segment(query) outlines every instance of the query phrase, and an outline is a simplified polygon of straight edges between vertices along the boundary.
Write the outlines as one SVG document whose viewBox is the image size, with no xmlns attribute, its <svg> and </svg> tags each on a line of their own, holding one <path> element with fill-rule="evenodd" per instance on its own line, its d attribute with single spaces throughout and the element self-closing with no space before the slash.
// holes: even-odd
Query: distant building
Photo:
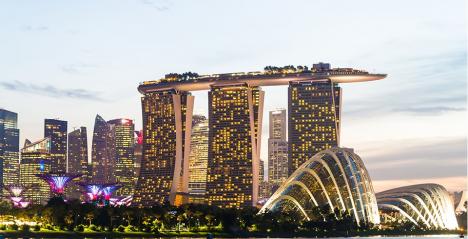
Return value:
<svg viewBox="0 0 468 239">
<path fill-rule="evenodd" d="M 339 145 L 340 119 L 341 89 L 337 84 L 328 79 L 317 80 L 294 82 L 290 82 L 288 92 L 289 110 L 288 114 L 289 118 L 288 126 L 289 162 L 288 169 L 290 174 L 306 161 L 320 151 Z"/>
<path fill-rule="evenodd" d="M 68 134 L 68 165 L 67 172 L 74 174 L 82 174 L 81 178 L 75 179 L 81 181 L 91 181 L 90 166 L 88 163 L 88 152 L 87 131 L 86 127 L 81 127 L 73 131 Z M 82 195 L 80 187 L 72 183 L 67 189 L 67 196 L 70 198 L 80 198 Z"/>
<path fill-rule="evenodd" d="M 272 185 L 276 185 L 278 186 L 284 182 L 288 177 L 288 143 L 286 139 L 287 134 L 286 133 L 287 124 L 286 117 L 286 109 L 279 109 L 281 110 L 269 111 L 269 128 L 268 151 L 268 182 Z"/>
<path fill-rule="evenodd" d="M 135 162 L 134 166 L 135 170 L 135 182 L 137 182 L 137 180 L 140 174 L 141 164 L 142 159 L 142 155 L 143 147 L 142 149 L 143 137 L 143 133 L 140 129 L 140 131 L 135 131 L 134 151 L 135 157 Z"/>
<path fill-rule="evenodd" d="M 4 185 L 19 184 L 19 176 L 20 172 L 19 167 L 19 130 L 17 127 L 17 113 L 12 112 L 4 109 L 0 109 L 0 178 L 0 182 Z M 5 190 L 4 195 L 9 195 Z M 0 194 L 2 191 L 0 189 Z"/>
<path fill-rule="evenodd" d="M 145 93 L 142 99 L 143 121 L 143 157 L 141 163 L 140 173 L 136 187 L 133 204 L 139 206 L 151 206 L 168 202 L 174 205 L 179 205 L 188 201 L 188 167 L 183 167 L 189 161 L 190 139 L 194 98 L 190 93 L 181 91 L 171 90 L 162 90 Z"/>
<path fill-rule="evenodd" d="M 115 192 L 115 196 L 129 196 L 133 195 L 136 183 L 135 178 L 135 156 L 134 151 L 135 147 L 134 142 L 135 142 L 134 135 L 134 124 L 132 120 L 128 119 L 114 119 L 107 122 L 112 126 L 115 142 L 115 160 L 116 160 L 114 172 L 116 182 L 118 182 L 122 187 Z"/>
<path fill-rule="evenodd" d="M 191 150 L 189 158 L 189 179 L 188 190 L 190 198 L 189 197 L 190 202 L 195 203 L 205 203 L 206 186 L 207 176 L 208 152 L 208 122 L 204 116 L 204 120 L 200 120 L 194 123 L 192 130 L 191 139 Z M 198 116 L 194 115 L 194 120 L 196 117 L 201 118 Z"/>
<path fill-rule="evenodd" d="M 92 181 L 98 183 L 110 183 L 115 182 L 115 163 L 116 165 L 115 156 L 115 137 L 114 133 L 113 126 L 109 124 L 100 116 L 96 115 L 94 128 L 92 142 Z"/>
<path fill-rule="evenodd" d="M 39 179 L 36 175 L 48 173 L 51 169 L 51 161 L 52 157 L 50 153 L 50 149 L 52 144 L 50 138 L 45 138 L 33 143 L 26 141 L 25 146 L 21 151 L 20 176 L 20 184 L 26 188 L 26 190 L 23 194 L 26 201 L 30 201 L 33 204 L 44 204 L 50 199 L 50 192 L 49 185 L 44 181 Z"/>
<path fill-rule="evenodd" d="M 264 92 L 257 87 L 250 87 L 245 84 L 213 86 L 209 92 L 209 138 L 208 161 L 207 198 L 208 204 L 226 208 L 238 208 L 251 206 L 255 206 L 258 199 L 259 177 L 259 155 L 261 142 L 260 141 L 262 120 Z"/>
<path fill-rule="evenodd" d="M 45 119 L 44 130 L 44 137 L 50 138 L 51 142 L 50 155 L 51 153 L 51 172 L 66 172 L 67 166 L 67 121 L 65 121 L 54 119 Z"/>
</svg>

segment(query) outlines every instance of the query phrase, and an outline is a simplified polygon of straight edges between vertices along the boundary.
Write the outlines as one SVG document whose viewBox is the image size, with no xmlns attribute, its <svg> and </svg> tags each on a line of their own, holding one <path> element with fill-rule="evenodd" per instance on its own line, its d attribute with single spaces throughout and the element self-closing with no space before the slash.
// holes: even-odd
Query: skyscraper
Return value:
<svg viewBox="0 0 468 239">
<path fill-rule="evenodd" d="M 67 164 L 67 121 L 65 121 L 54 119 L 45 119 L 44 130 L 44 137 L 50 138 L 51 142 L 50 155 L 51 153 L 51 172 L 66 172 Z"/>
<path fill-rule="evenodd" d="M 143 134 L 142 130 L 138 131 L 135 131 L 134 153 L 135 155 L 135 162 L 134 166 L 135 170 L 135 181 L 136 183 L 140 174 L 141 164 L 142 159 L 143 143 Z"/>
<path fill-rule="evenodd" d="M 134 203 L 140 206 L 150 206 L 167 202 L 177 205 L 187 202 L 188 184 L 188 158 L 190 151 L 190 136 L 191 132 L 194 97 L 187 92 L 174 90 L 149 91 L 142 97 L 143 121 L 143 156 L 141 164 L 141 168 L 135 192 Z"/>
<path fill-rule="evenodd" d="M 135 162 L 134 145 L 134 124 L 132 120 L 128 119 L 114 119 L 107 122 L 112 126 L 114 132 L 115 146 L 115 159 L 116 161 L 114 170 L 116 182 L 118 182 L 122 187 L 115 192 L 115 196 L 129 196 L 133 195 L 136 182 L 135 179 L 135 170 L 134 166 Z"/>
<path fill-rule="evenodd" d="M 92 181 L 98 183 L 108 183 L 115 182 L 114 170 L 115 162 L 115 138 L 113 126 L 109 124 L 100 116 L 96 115 L 94 128 L 92 142 Z"/>
<path fill-rule="evenodd" d="M 23 194 L 26 200 L 31 202 L 33 204 L 45 204 L 50 196 L 49 185 L 44 181 L 36 177 L 37 174 L 43 174 L 51 171 L 51 161 L 52 157 L 50 153 L 51 146 L 52 144 L 50 138 L 45 138 L 32 143 L 28 140 L 26 140 L 24 147 L 21 151 L 20 176 L 20 184 L 28 189 Z"/>
<path fill-rule="evenodd" d="M 286 112 L 285 108 L 280 110 L 270 111 L 269 114 L 269 128 L 268 151 L 268 182 L 273 185 L 279 185 L 283 183 L 288 177 L 288 143 L 286 140 L 286 131 L 287 125 L 286 116 Z"/>
<path fill-rule="evenodd" d="M 17 113 L 11 112 L 4 109 L 0 109 L 0 178 L 3 185 L 17 184 L 19 181 L 19 130 L 17 127 Z M 2 191 L 0 189 L 0 194 Z"/>
<path fill-rule="evenodd" d="M 234 207 L 238 208 L 248 206 L 254 206 L 257 202 L 259 183 L 259 158 L 264 92 L 257 87 L 250 87 L 246 84 L 231 84 L 233 85 L 212 86 L 209 95 L 209 130 L 208 167 L 207 190 L 207 198 L 208 204 L 223 207 Z"/>
<path fill-rule="evenodd" d="M 190 197 L 190 203 L 204 203 L 205 201 L 207 175 L 208 153 L 208 121 L 206 118 L 202 119 L 194 114 L 194 119 L 196 118 L 200 120 L 194 120 L 194 125 L 192 129 L 191 140 L 191 150 L 189 160 L 189 179 L 188 190 Z"/>
<path fill-rule="evenodd" d="M 91 178 L 90 171 L 90 167 L 88 163 L 87 131 L 86 127 L 81 127 L 73 131 L 68 134 L 68 161 L 67 172 L 75 174 L 82 174 L 81 178 L 76 180 L 89 181 Z M 67 196 L 73 198 L 79 198 L 81 195 L 81 191 L 79 186 L 72 184 L 67 189 Z"/>
<path fill-rule="evenodd" d="M 290 82 L 288 94 L 289 109 L 289 128 L 288 132 L 289 154 L 289 175 L 296 170 L 299 166 L 321 150 L 327 149 L 339 145 L 341 88 L 337 84 L 328 79 L 321 80 L 294 82 Z"/>
</svg>

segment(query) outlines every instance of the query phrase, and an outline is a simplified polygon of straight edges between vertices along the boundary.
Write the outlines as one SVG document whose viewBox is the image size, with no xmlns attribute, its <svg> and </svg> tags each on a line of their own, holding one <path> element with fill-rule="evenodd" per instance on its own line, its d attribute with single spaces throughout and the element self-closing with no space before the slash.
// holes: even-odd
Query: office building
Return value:
<svg viewBox="0 0 468 239">
<path fill-rule="evenodd" d="M 135 140 L 134 135 L 134 125 L 133 120 L 127 119 L 116 119 L 108 121 L 108 122 L 112 127 L 114 131 L 115 147 L 115 178 L 117 183 L 121 186 L 115 193 L 116 196 L 128 196 L 133 195 L 136 183 L 135 178 L 135 163 L 134 144 Z"/>
<path fill-rule="evenodd" d="M 140 174 L 141 164 L 142 159 L 143 143 L 143 134 L 142 130 L 138 131 L 135 131 L 134 151 L 135 157 L 135 162 L 134 166 L 135 170 L 135 181 L 136 183 Z"/>
<path fill-rule="evenodd" d="M 21 151 L 20 174 L 20 184 L 27 189 L 23 194 L 25 200 L 37 205 L 46 203 L 50 197 L 50 191 L 48 183 L 40 179 L 35 175 L 41 174 L 45 174 L 51 171 L 51 166 L 53 157 L 51 153 L 52 141 L 48 137 L 32 143 L 28 140 L 26 140 L 24 147 Z"/>
<path fill-rule="evenodd" d="M 288 174 L 288 143 L 286 140 L 287 135 L 286 132 L 287 125 L 286 116 L 286 109 L 279 109 L 281 110 L 269 111 L 269 128 L 268 151 L 268 182 L 272 185 L 279 185 L 285 181 L 289 175 Z"/>
<path fill-rule="evenodd" d="M 192 123 L 192 117 L 194 98 L 190 93 L 176 90 L 164 90 L 156 91 L 146 92 L 142 98 L 143 120 L 143 157 L 141 163 L 141 167 L 134 198 L 134 204 L 140 206 L 151 206 L 157 204 L 162 204 L 168 202 L 174 205 L 179 205 L 188 202 L 188 158 L 190 151 L 190 138 Z"/>
<path fill-rule="evenodd" d="M 228 207 L 239 208 L 249 206 L 255 206 L 258 200 L 259 178 L 259 158 L 264 92 L 257 87 L 250 87 L 245 84 L 235 84 L 231 85 L 212 86 L 209 95 L 209 138 L 208 161 L 207 196 L 207 200 L 208 204 L 223 207 Z"/>
<path fill-rule="evenodd" d="M 74 174 L 79 174 L 83 175 L 79 178 L 75 179 L 75 181 L 79 180 L 84 182 L 91 180 L 90 166 L 88 163 L 88 152 L 87 131 L 86 127 L 81 127 L 76 129 L 68 134 L 68 161 L 67 172 Z M 80 198 L 82 195 L 81 189 L 78 185 L 72 184 L 67 188 L 67 197 L 72 198 Z"/>
<path fill-rule="evenodd" d="M 189 199 L 191 203 L 205 203 L 206 186 L 207 176 L 208 154 L 208 121 L 204 116 L 203 118 L 196 115 L 194 115 L 193 119 L 200 118 L 201 120 L 194 121 L 192 130 L 191 139 L 191 150 L 189 158 L 189 183 L 188 185 Z"/>
<path fill-rule="evenodd" d="M 45 119 L 44 128 L 44 138 L 48 137 L 51 141 L 51 146 L 50 150 L 51 158 L 51 172 L 66 172 L 67 166 L 67 121 L 64 121 L 56 119 Z"/>
<path fill-rule="evenodd" d="M 98 183 L 110 183 L 115 182 L 115 166 L 116 162 L 115 157 L 115 138 L 113 126 L 107 123 L 100 115 L 96 115 L 93 133 L 92 144 L 92 181 Z"/>
<path fill-rule="evenodd" d="M 2 185 L 11 185 L 19 183 L 19 130 L 17 127 L 17 113 L 12 112 L 4 109 L 0 109 L 0 177 Z M 9 195 L 5 190 L 2 194 Z M 0 189 L 0 194 L 2 191 Z"/>
</svg>

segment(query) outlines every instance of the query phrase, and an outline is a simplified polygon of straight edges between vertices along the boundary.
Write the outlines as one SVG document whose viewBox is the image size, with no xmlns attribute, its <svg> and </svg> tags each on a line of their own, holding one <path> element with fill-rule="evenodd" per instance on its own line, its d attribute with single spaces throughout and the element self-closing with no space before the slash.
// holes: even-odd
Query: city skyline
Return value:
<svg viewBox="0 0 468 239">
<path fill-rule="evenodd" d="M 373 69 L 390 74 L 387 80 L 380 82 L 341 86 L 344 90 L 340 146 L 354 148 L 365 160 L 377 191 L 412 182 L 425 182 L 438 181 L 451 190 L 466 188 L 466 125 L 462 123 L 466 120 L 465 88 L 466 70 L 465 39 L 452 25 L 461 24 L 459 20 L 463 15 L 452 6 L 441 6 L 435 2 L 424 2 L 416 14 L 421 20 L 415 20 L 408 10 L 397 8 L 402 19 L 394 23 L 396 28 L 383 18 L 376 19 L 376 23 L 365 23 L 358 17 L 349 12 L 339 12 L 350 17 L 352 26 L 362 26 L 353 31 L 341 29 L 351 37 L 371 37 L 370 33 L 363 31 L 368 27 L 374 31 L 380 23 L 385 31 L 367 46 L 355 41 L 333 40 L 325 48 L 316 40 L 306 44 L 309 48 L 290 46 L 305 44 L 315 33 L 307 31 L 303 40 L 291 40 L 281 35 L 265 44 L 242 41 L 234 46 L 245 46 L 248 51 L 233 52 L 216 44 L 202 58 L 188 56 L 179 63 L 174 60 L 181 59 L 179 53 L 172 54 L 141 40 L 135 40 L 152 53 L 160 51 L 166 56 L 167 63 L 143 53 L 132 53 L 132 49 L 138 52 L 138 48 L 124 47 L 123 53 L 142 65 L 134 64 L 120 58 L 107 62 L 113 55 L 108 53 L 115 45 L 99 49 L 93 44 L 89 43 L 83 33 L 92 33 L 96 36 L 101 36 L 94 27 L 77 24 L 77 29 L 68 29 L 63 25 L 50 22 L 61 14 L 52 12 L 49 17 L 39 15 L 32 21 L 22 20 L 15 25 L 2 21 L 2 34 L 11 35 L 26 42 L 29 37 L 50 48 L 45 40 L 66 39 L 76 43 L 74 37 L 86 41 L 71 49 L 66 54 L 77 53 L 75 58 L 56 53 L 57 58 L 40 63 L 41 70 L 22 57 L 30 56 L 35 60 L 42 50 L 21 51 L 19 56 L 12 58 L 16 63 L 39 77 L 33 79 L 16 66 L 6 70 L 6 78 L 0 82 L 0 107 L 17 113 L 21 144 L 25 138 L 37 139 L 42 138 L 42 123 L 45 118 L 58 118 L 68 121 L 69 130 L 82 125 L 93 130 L 93 116 L 97 113 L 103 115 L 105 119 L 126 118 L 135 119 L 135 129 L 142 129 L 139 95 L 136 89 L 138 82 L 161 77 L 170 72 L 195 71 L 201 73 L 242 71 L 246 69 L 259 70 L 268 65 L 310 64 L 319 61 L 329 62 L 334 66 Z M 187 18 L 186 7 L 173 2 L 163 3 L 167 10 L 157 10 L 161 2 L 155 1 L 150 4 L 129 4 L 151 22 L 162 19 L 173 20 L 173 16 Z M 270 88 L 264 87 L 266 98 L 271 99 L 265 106 L 263 124 L 262 159 L 266 160 L 268 131 L 267 112 L 276 108 L 286 108 L 286 87 Z M 263 16 L 274 23 L 278 23 L 278 31 L 292 27 L 299 22 L 312 22 L 321 16 L 297 16 L 282 24 L 268 14 L 260 12 L 258 16 Z M 207 96 L 203 101 L 202 93 L 196 93 L 194 112 L 207 116 Z M 35 103 L 54 107 L 46 113 L 23 105 L 24 98 L 31 98 Z M 182 24 L 180 20 L 161 27 L 163 35 L 171 33 L 172 29 Z M 183 49 L 197 54 L 196 46 L 203 37 L 195 33 L 195 44 L 189 44 Z M 450 9 L 455 14 L 443 19 L 434 14 L 442 8 Z M 265 22 L 261 21 L 253 27 L 246 27 L 245 33 L 254 33 L 255 27 L 270 28 Z M 276 12 L 281 5 L 287 11 L 293 11 L 291 6 L 274 3 L 267 7 Z M 134 29 L 135 36 L 156 36 L 139 29 Z M 222 30 L 221 38 L 224 43 L 235 44 L 226 38 L 230 33 Z M 222 9 L 230 16 L 240 7 L 233 5 L 231 10 Z M 233 20 L 223 19 L 220 24 L 227 24 L 227 28 L 233 24 Z M 205 4 L 189 5 L 202 12 Z M 399 169 L 397 174 L 385 172 L 388 167 Z M 224 50 L 225 57 L 218 59 L 215 52 Z M 258 20 L 251 10 L 246 9 L 245 14 Z M 119 36 L 115 28 L 108 31 L 111 36 Z M 278 58 L 268 49 L 279 49 Z M 412 41 L 389 36 L 404 35 Z M 328 17 L 330 27 L 339 26 Z M 275 94 L 282 95 L 283 100 L 272 99 Z M 1 63 L 7 66 L 13 66 L 1 57 Z M 400 4 L 395 3 L 384 7 L 392 9 Z M 417 33 L 410 31 L 418 26 L 422 30 Z M 235 29 L 247 26 L 245 22 L 241 22 Z M 435 33 L 439 36 L 431 39 L 424 38 Z M 204 18 L 196 21 L 209 23 L 209 19 Z M 317 31 L 327 31 L 325 27 L 319 26 Z M 70 87 L 71 81 L 82 81 Z M 83 91 L 65 91 L 68 89 L 83 89 Z M 12 54 L 6 43 L 5 52 Z M 77 109 L 74 104 L 81 104 L 83 109 Z M 71 21 L 77 16 L 63 17 Z M 390 14 L 376 10 L 375 14 Z M 106 23 L 99 22 L 96 27 L 101 27 Z M 92 13 L 90 19 L 98 19 Z M 48 84 L 54 87 L 46 91 Z M 360 51 L 349 50 L 352 46 Z M 216 4 L 212 3 L 214 8 L 221 8 Z M 375 8 L 375 3 L 366 3 Z M 124 23 L 123 29 L 130 29 Z M 116 90 L 109 90 L 111 84 Z M 30 8 L 26 12 L 36 12 Z M 95 45 L 103 46 L 100 41 Z M 125 43 L 117 39 L 118 44 Z M 59 49 L 66 46 L 58 45 Z"/>
</svg>

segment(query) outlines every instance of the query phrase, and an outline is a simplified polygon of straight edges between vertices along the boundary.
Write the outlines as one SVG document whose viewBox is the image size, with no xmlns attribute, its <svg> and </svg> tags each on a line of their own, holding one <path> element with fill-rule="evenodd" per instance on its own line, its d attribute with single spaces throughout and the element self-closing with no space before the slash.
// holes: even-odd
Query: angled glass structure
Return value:
<svg viewBox="0 0 468 239">
<path fill-rule="evenodd" d="M 376 194 L 379 209 L 385 220 L 398 222 L 407 221 L 412 223 L 421 228 L 440 229 L 454 229 L 458 228 L 457 220 L 455 215 L 454 204 L 448 192 L 443 186 L 436 184 L 419 184 L 392 189 Z"/>
<path fill-rule="evenodd" d="M 114 133 L 113 126 L 107 123 L 100 115 L 96 115 L 93 134 L 92 143 L 92 181 L 102 183 L 115 182 L 115 176 L 114 172 L 115 168 L 115 137 Z"/>
<path fill-rule="evenodd" d="M 293 210 L 298 212 L 304 220 L 321 220 L 321 215 L 316 215 L 314 208 L 329 208 L 331 213 L 337 209 L 342 212 L 346 212 L 354 218 L 357 225 L 370 224 L 379 224 L 380 220 L 378 212 L 377 204 L 371 180 L 365 167 L 360 157 L 354 153 L 352 149 L 334 147 L 319 152 L 300 166 L 271 197 L 265 204 L 260 212 L 279 210 Z"/>
</svg>

